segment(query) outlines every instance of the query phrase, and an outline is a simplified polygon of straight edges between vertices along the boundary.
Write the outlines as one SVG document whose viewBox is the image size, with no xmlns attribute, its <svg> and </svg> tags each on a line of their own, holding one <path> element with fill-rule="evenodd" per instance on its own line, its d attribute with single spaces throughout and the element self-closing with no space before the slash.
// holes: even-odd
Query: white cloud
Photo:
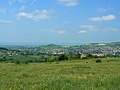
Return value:
<svg viewBox="0 0 120 90">
<path fill-rule="evenodd" d="M 79 4 L 78 0 L 58 0 L 58 4 L 59 3 L 65 6 L 77 6 Z"/>
<path fill-rule="evenodd" d="M 67 21 L 62 22 L 65 24 L 69 24 L 71 22 Z"/>
<path fill-rule="evenodd" d="M 118 31 L 118 29 L 111 27 L 106 27 L 101 29 L 103 31 Z"/>
<path fill-rule="evenodd" d="M 83 34 L 88 32 L 89 31 L 81 30 L 77 32 L 80 34 Z"/>
<path fill-rule="evenodd" d="M 8 0 L 8 2 L 10 6 L 16 3 L 22 4 L 31 3 L 32 4 L 36 2 L 38 0 Z"/>
<path fill-rule="evenodd" d="M 32 0 L 31 4 L 35 3 L 37 0 Z"/>
<path fill-rule="evenodd" d="M 97 10 L 97 12 L 102 13 L 107 11 L 107 9 L 102 7 L 98 7 Z"/>
<path fill-rule="evenodd" d="M 79 33 L 86 33 L 92 31 L 109 31 L 113 32 L 118 31 L 118 29 L 113 27 L 102 27 L 100 28 L 93 25 L 80 25 L 80 28 L 83 29 L 78 32 Z"/>
<path fill-rule="evenodd" d="M 17 2 L 23 4 L 27 2 L 29 0 L 8 0 L 9 5 L 11 5 Z"/>
<path fill-rule="evenodd" d="M 91 18 L 88 20 L 95 21 L 110 21 L 115 19 L 117 18 L 113 15 L 108 15 L 108 16 L 96 17 Z"/>
<path fill-rule="evenodd" d="M 50 33 L 61 34 L 65 34 L 67 32 L 64 30 L 60 30 L 50 29 L 45 30 Z"/>
<path fill-rule="evenodd" d="M 7 20 L 0 20 L 0 23 L 5 23 L 9 24 L 13 23 L 13 21 Z"/>
<path fill-rule="evenodd" d="M 62 34 L 66 33 L 66 31 L 58 31 L 58 34 Z"/>
<path fill-rule="evenodd" d="M 17 18 L 19 19 L 24 18 L 26 18 L 38 21 L 39 20 L 49 19 L 50 17 L 50 15 L 51 11 L 45 9 L 43 10 L 39 11 L 41 10 L 36 10 L 35 12 L 31 13 L 21 12 L 17 14 Z"/>
<path fill-rule="evenodd" d="M 80 28 L 90 30 L 98 30 L 98 28 L 96 26 L 92 25 L 81 25 Z"/>
<path fill-rule="evenodd" d="M 65 34 L 67 32 L 64 30 L 56 30 L 52 28 L 47 28 L 49 29 L 43 29 L 38 31 L 50 33 L 53 34 Z"/>
</svg>

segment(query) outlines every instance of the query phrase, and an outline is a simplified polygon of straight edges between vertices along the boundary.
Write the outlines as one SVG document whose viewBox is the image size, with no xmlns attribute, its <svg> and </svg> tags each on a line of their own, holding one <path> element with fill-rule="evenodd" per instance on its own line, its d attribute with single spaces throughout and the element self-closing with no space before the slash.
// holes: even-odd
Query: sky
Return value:
<svg viewBox="0 0 120 90">
<path fill-rule="evenodd" d="M 119 42 L 120 40 L 120 0 L 0 0 L 0 42 L 1 44 L 6 43 L 33 43 L 31 44 L 43 43 L 68 44 L 72 43 L 77 44 L 93 43 L 114 42 Z"/>
</svg>

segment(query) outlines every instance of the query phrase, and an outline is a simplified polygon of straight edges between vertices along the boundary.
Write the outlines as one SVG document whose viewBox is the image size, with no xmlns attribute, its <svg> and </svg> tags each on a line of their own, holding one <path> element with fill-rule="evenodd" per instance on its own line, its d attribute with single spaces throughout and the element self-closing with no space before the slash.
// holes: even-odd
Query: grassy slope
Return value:
<svg viewBox="0 0 120 90">
<path fill-rule="evenodd" d="M 119 86 L 120 80 L 120 59 L 104 59 L 103 58 L 102 63 L 96 63 L 92 60 L 76 60 L 60 62 L 59 64 L 53 63 L 38 63 L 26 64 L 22 64 L 18 65 L 13 63 L 0 63 L 0 90 L 120 90 L 120 84 Z M 106 61 L 111 60 L 108 62 Z"/>
</svg>

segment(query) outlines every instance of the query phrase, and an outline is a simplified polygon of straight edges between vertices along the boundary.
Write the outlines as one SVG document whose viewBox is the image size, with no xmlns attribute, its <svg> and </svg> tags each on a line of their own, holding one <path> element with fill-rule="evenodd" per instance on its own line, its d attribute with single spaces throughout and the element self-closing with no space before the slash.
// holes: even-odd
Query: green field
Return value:
<svg viewBox="0 0 120 90">
<path fill-rule="evenodd" d="M 74 60 L 64 61 L 57 63 L 56 62 L 50 63 L 49 62 L 45 63 L 36 63 L 24 64 L 6 63 L 0 63 L 0 90 L 120 90 L 120 58 L 111 58 L 107 59 L 101 59 L 102 61 L 101 63 L 97 63 L 93 60 L 92 59 L 84 60 Z"/>
</svg>

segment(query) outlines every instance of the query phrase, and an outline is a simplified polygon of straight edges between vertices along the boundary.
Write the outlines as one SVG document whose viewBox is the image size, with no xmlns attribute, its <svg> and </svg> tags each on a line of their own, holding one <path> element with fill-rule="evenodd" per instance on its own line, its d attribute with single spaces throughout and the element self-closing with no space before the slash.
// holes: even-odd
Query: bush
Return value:
<svg viewBox="0 0 120 90">
<path fill-rule="evenodd" d="M 22 62 L 18 61 L 15 61 L 15 64 L 20 64 Z"/>
<path fill-rule="evenodd" d="M 13 61 L 10 63 L 21 64 L 28 64 L 32 62 L 28 61 L 25 61 L 15 60 L 17 61 Z"/>
<path fill-rule="evenodd" d="M 86 58 L 91 59 L 89 58 L 93 58 L 93 55 L 89 53 L 87 53 Z"/>
<path fill-rule="evenodd" d="M 60 54 L 58 57 L 59 62 L 60 61 L 64 60 L 68 60 L 69 59 L 68 55 L 64 54 Z"/>
<path fill-rule="evenodd" d="M 31 63 L 28 61 L 24 61 L 24 65 L 25 64 Z"/>
<path fill-rule="evenodd" d="M 102 62 L 101 59 L 98 59 L 94 61 L 97 63 L 101 63 Z"/>
<path fill-rule="evenodd" d="M 52 56 L 54 57 L 50 57 L 46 59 L 46 62 L 57 62 L 58 61 L 58 57 L 56 56 Z"/>
</svg>

